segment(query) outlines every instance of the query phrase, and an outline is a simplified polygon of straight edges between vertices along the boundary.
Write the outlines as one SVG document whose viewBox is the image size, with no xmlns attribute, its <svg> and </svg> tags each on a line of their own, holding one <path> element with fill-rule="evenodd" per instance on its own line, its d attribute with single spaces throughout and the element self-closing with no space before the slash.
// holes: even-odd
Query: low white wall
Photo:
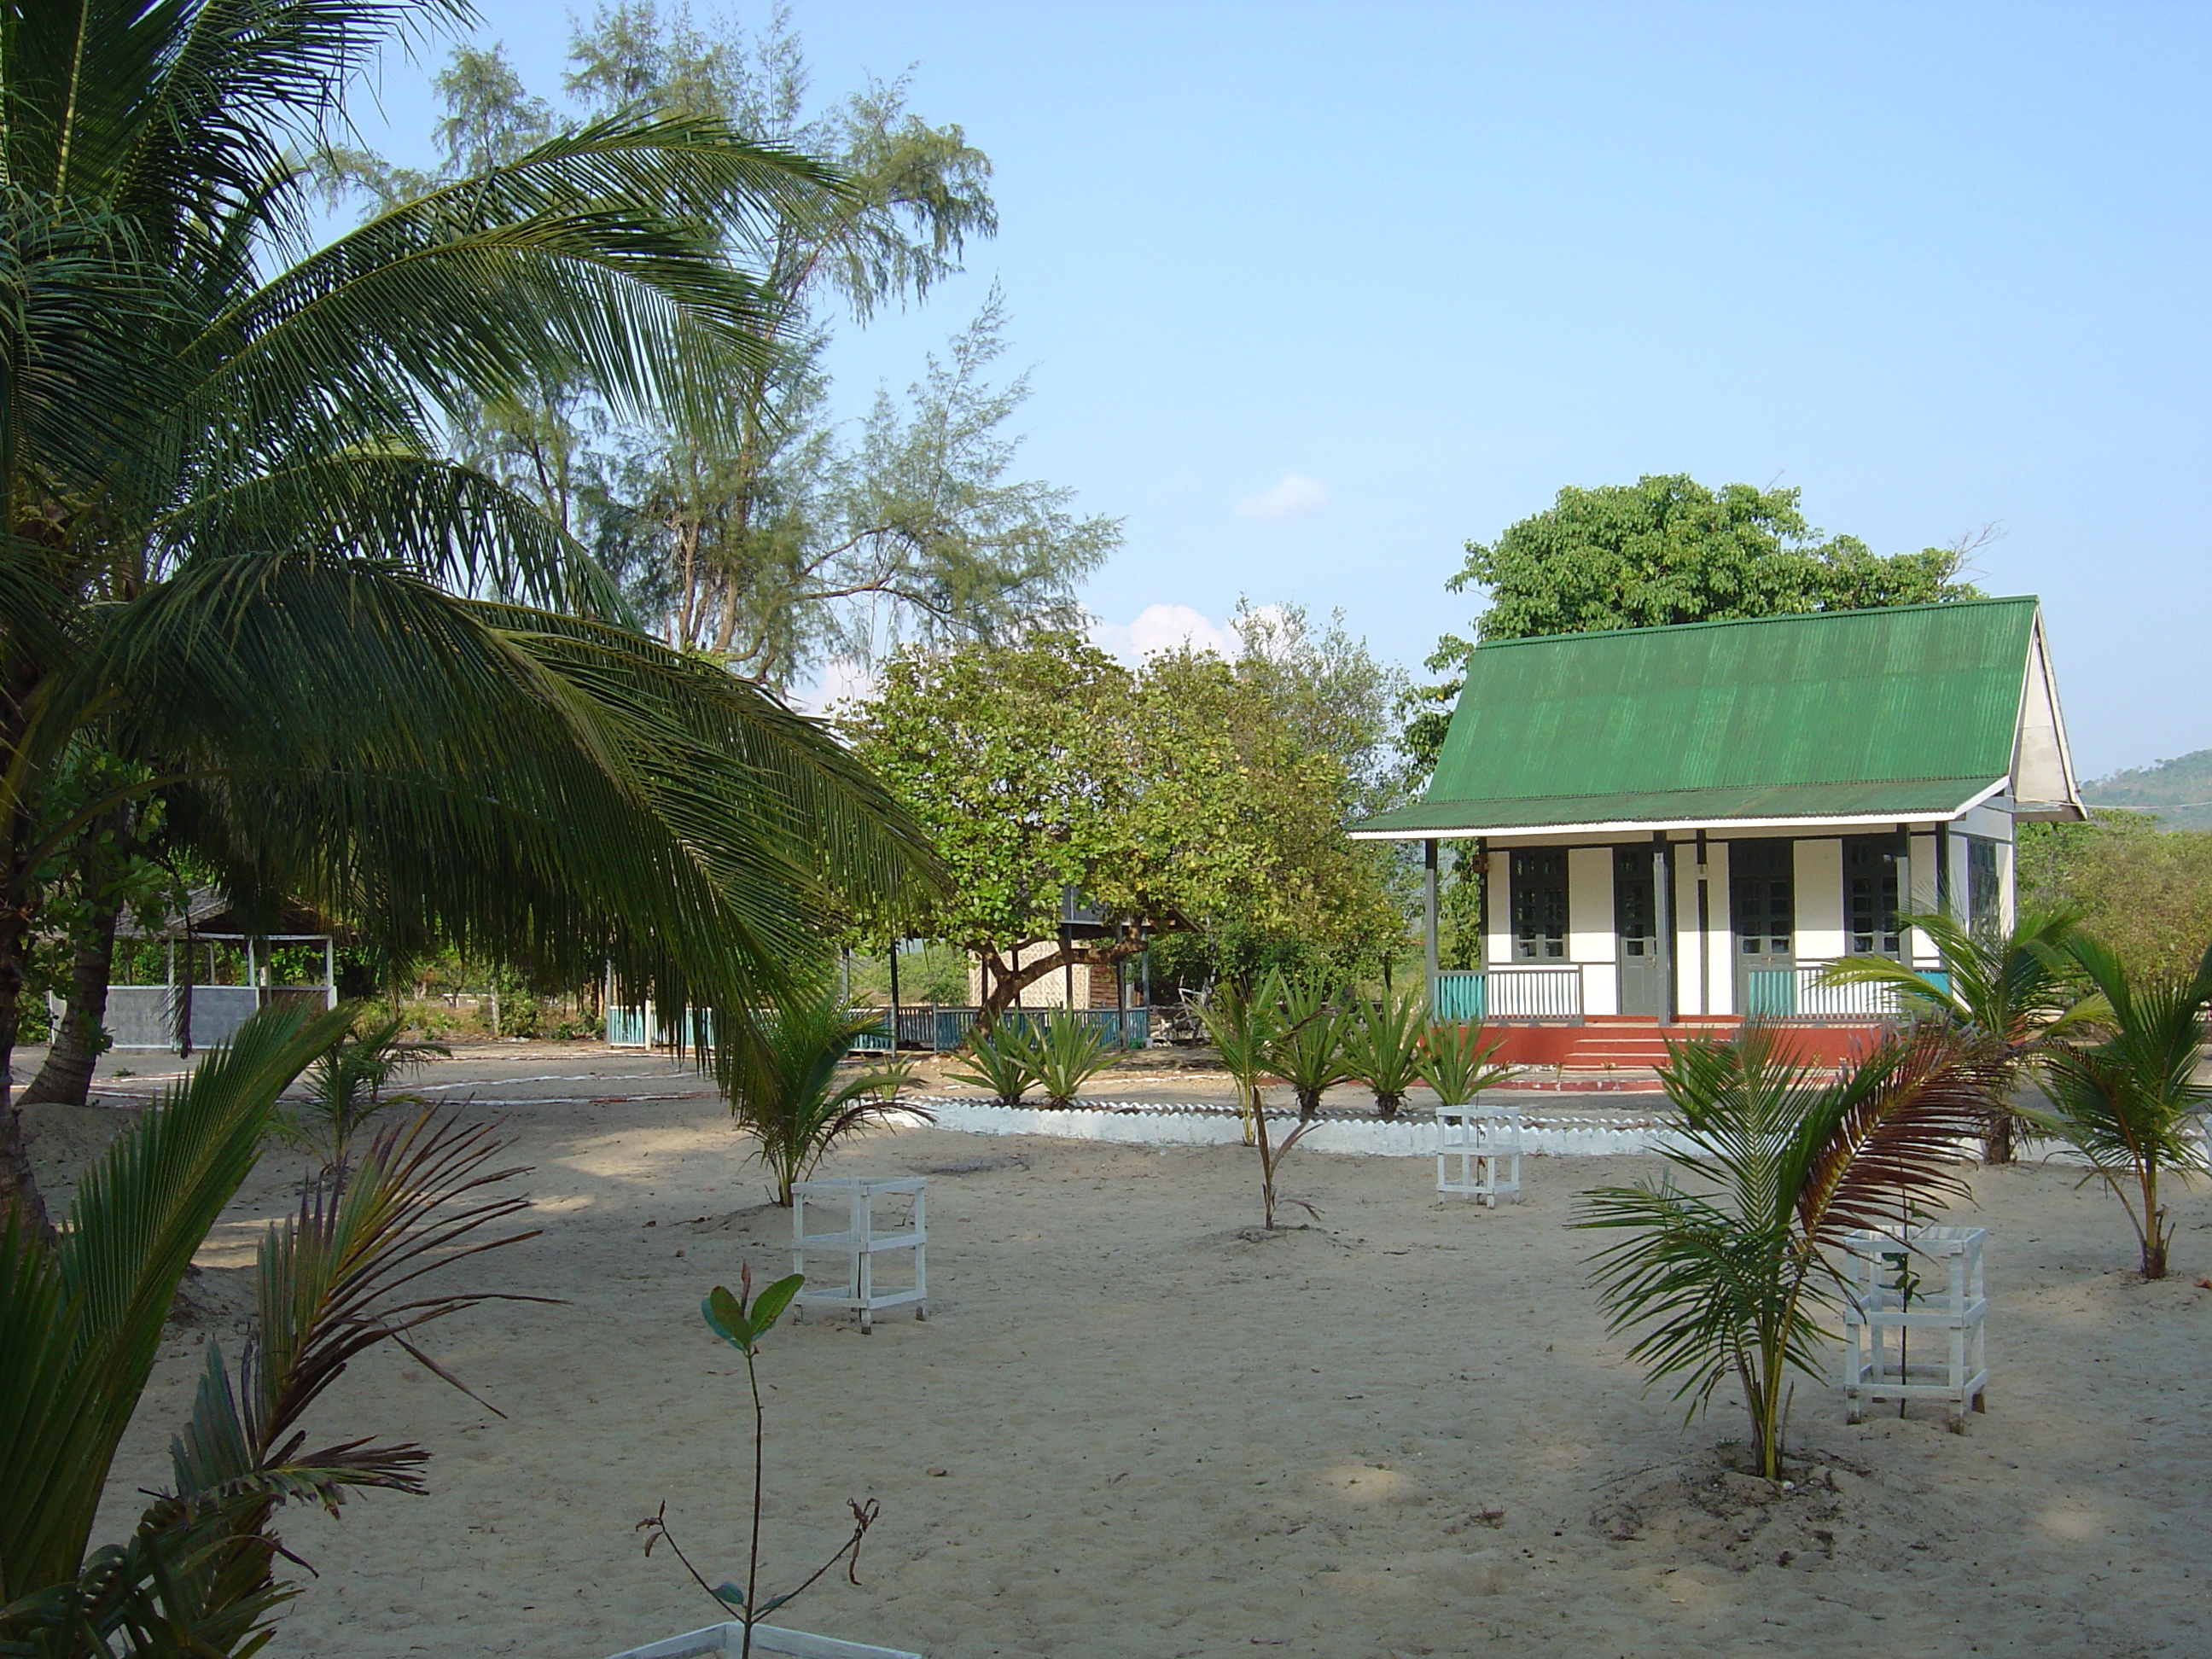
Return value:
<svg viewBox="0 0 2212 1659">
<path fill-rule="evenodd" d="M 1031 1135 L 1153 1146 L 1241 1144 L 1242 1127 L 1234 1111 L 1181 1109 L 1139 1102 L 1088 1102 L 1064 1109 L 1035 1107 L 1010 1108 L 972 1097 L 922 1097 L 939 1127 L 972 1134 Z M 1663 1121 L 1586 1118 L 1549 1114 L 1524 1119 L 1522 1151 L 1534 1155 L 1631 1155 L 1656 1152 L 1672 1139 Z M 1299 1141 L 1300 1150 L 1386 1157 L 1434 1157 L 1437 1152 L 1437 1127 L 1432 1116 L 1425 1113 L 1392 1121 L 1327 1119 Z M 1279 1133 L 1296 1125 L 1294 1116 L 1270 1114 L 1270 1125 Z"/>
</svg>

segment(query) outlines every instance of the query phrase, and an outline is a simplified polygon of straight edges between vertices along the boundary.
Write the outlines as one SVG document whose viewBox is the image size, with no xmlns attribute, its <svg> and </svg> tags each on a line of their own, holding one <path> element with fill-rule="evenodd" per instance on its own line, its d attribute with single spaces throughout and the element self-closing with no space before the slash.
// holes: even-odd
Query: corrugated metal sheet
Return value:
<svg viewBox="0 0 2212 1659">
<path fill-rule="evenodd" d="M 1421 804 L 1358 825 L 1368 832 L 1713 817 L 1873 815 L 1954 806 L 2008 773 L 2038 600 L 2025 597 L 1488 642 L 1476 650 L 1433 781 Z"/>
</svg>

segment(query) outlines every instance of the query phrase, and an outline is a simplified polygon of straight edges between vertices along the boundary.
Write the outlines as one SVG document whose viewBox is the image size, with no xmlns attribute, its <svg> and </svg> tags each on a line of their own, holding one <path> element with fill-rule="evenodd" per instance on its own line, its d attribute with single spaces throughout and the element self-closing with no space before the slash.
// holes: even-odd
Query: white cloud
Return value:
<svg viewBox="0 0 2212 1659">
<path fill-rule="evenodd" d="M 1318 482 L 1295 473 L 1285 473 L 1277 483 L 1264 492 L 1241 499 L 1234 508 L 1238 517 L 1272 521 L 1301 515 L 1325 507 L 1330 500 L 1328 490 Z"/>
<path fill-rule="evenodd" d="M 811 688 L 794 688 L 788 700 L 801 712 L 817 714 L 827 714 L 833 704 L 845 699 L 865 700 L 874 696 L 878 684 L 873 672 L 861 663 L 838 659 L 826 665 L 816 684 Z"/>
<path fill-rule="evenodd" d="M 1210 649 L 1227 658 L 1237 655 L 1237 641 L 1232 630 L 1215 625 L 1202 614 L 1186 605 L 1156 604 L 1146 607 L 1127 625 L 1102 621 L 1093 623 L 1089 632 L 1094 643 L 1133 664 L 1149 655 L 1188 646 L 1201 651 Z"/>
</svg>

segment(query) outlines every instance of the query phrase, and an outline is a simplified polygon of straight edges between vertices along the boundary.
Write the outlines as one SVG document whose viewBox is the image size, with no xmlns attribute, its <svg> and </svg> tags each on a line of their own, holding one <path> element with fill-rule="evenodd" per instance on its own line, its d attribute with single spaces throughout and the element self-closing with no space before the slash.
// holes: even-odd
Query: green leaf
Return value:
<svg viewBox="0 0 2212 1659">
<path fill-rule="evenodd" d="M 702 1313 L 708 1325 L 720 1339 L 748 1353 L 751 1352 L 754 1334 L 751 1324 L 741 1304 L 726 1287 L 717 1285 L 702 1302 Z"/>
<path fill-rule="evenodd" d="M 763 1290 L 755 1301 L 751 1313 L 751 1330 L 756 1341 L 772 1328 L 805 1284 L 803 1274 L 793 1273 L 775 1282 Z"/>
<path fill-rule="evenodd" d="M 745 1597 L 743 1589 L 733 1583 L 726 1582 L 714 1589 L 713 1593 L 717 1599 L 732 1607 L 742 1609 L 745 1605 Z"/>
</svg>

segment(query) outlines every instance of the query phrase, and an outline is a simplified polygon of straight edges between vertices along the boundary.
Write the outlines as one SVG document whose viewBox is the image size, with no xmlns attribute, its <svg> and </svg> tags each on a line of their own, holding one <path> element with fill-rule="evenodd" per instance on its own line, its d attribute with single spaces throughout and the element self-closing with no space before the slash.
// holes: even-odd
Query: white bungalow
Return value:
<svg viewBox="0 0 2212 1659">
<path fill-rule="evenodd" d="M 1444 1014 L 1616 1030 L 1516 1038 L 1516 1058 L 1566 1064 L 1648 1059 L 1661 1025 L 1764 1017 L 1864 1024 L 1887 1010 L 1871 989 L 1819 986 L 1819 969 L 1842 955 L 1875 953 L 1938 966 L 1925 937 L 1898 927 L 1899 911 L 1952 908 L 1983 924 L 2008 925 L 2014 908 L 2014 827 L 2018 821 L 2082 819 L 2037 599 L 2010 598 L 1486 642 L 1475 651 L 1433 780 L 1421 802 L 1358 823 L 1355 838 L 1423 841 L 1430 872 L 1427 930 L 1431 996 Z M 1468 842 L 1486 875 L 1481 969 L 1469 974 L 1437 970 L 1435 874 L 1440 841 Z M 1620 1048 L 1624 1024 L 1647 1028 L 1643 1051 Z"/>
</svg>

